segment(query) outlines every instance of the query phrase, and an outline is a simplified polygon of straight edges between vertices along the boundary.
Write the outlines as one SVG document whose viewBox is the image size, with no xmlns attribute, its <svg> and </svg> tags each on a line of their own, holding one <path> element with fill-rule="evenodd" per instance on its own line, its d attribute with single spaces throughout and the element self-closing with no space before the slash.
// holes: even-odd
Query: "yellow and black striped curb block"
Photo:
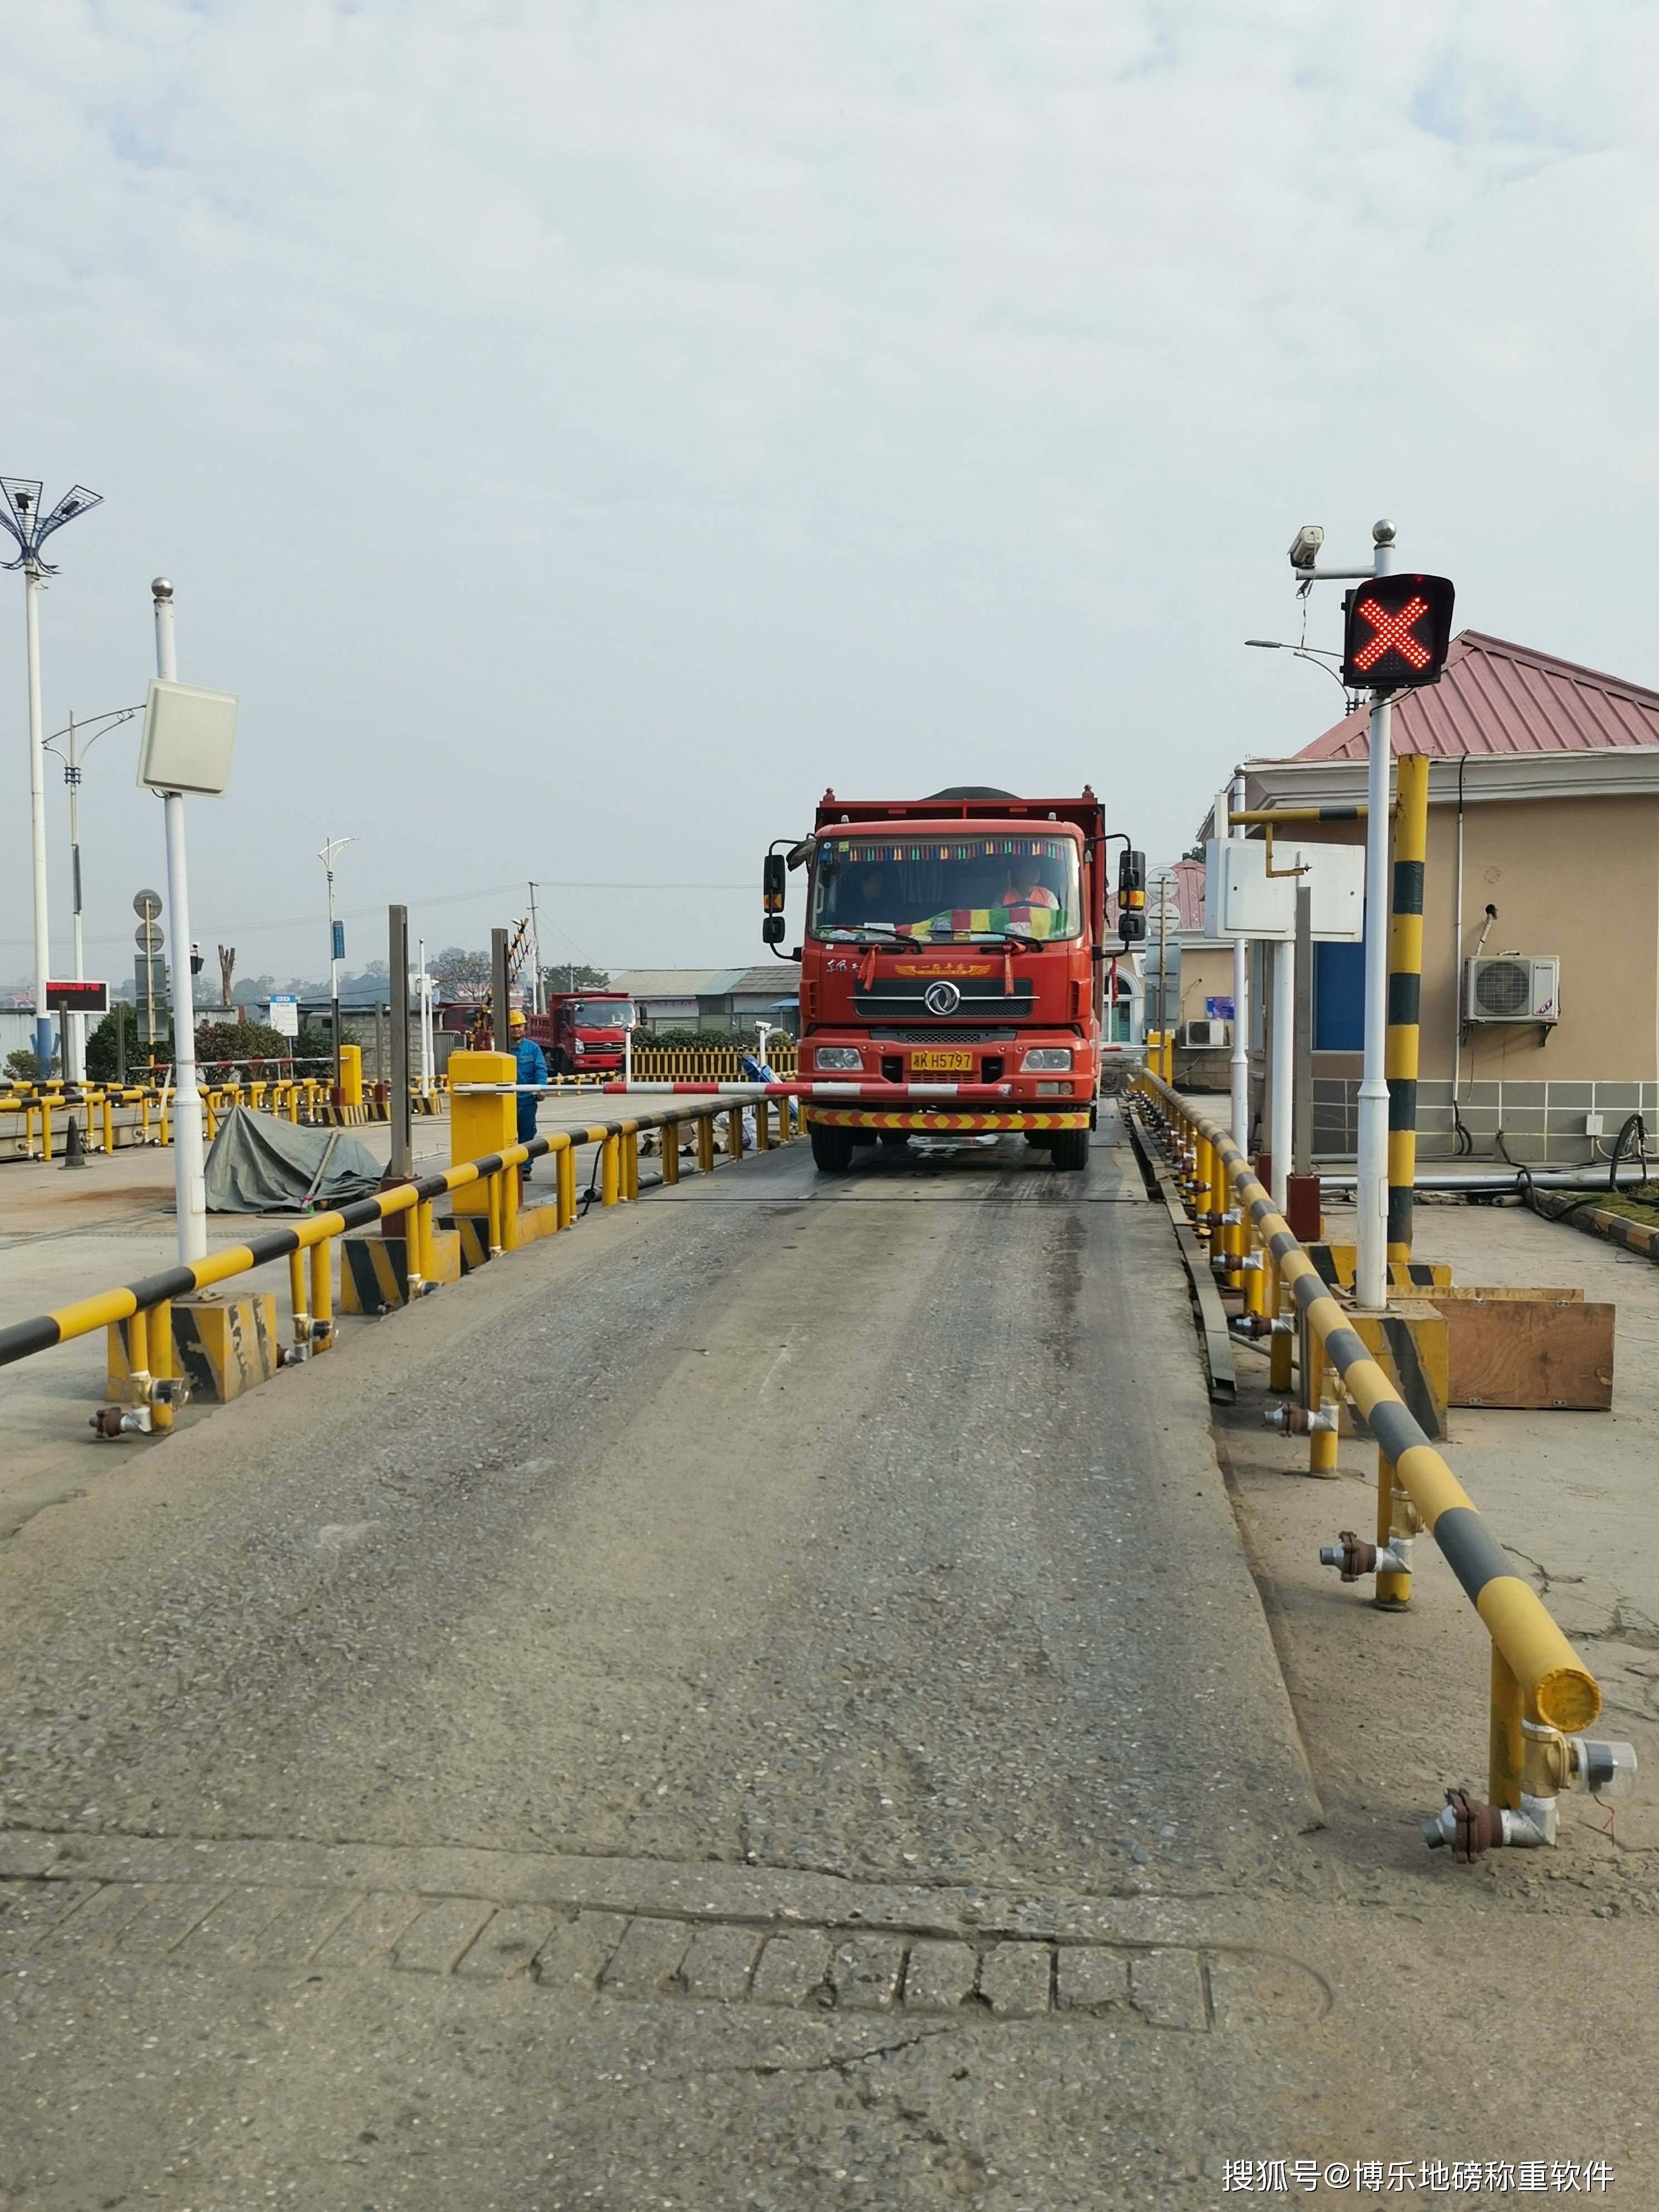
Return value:
<svg viewBox="0 0 1659 2212">
<path fill-rule="evenodd" d="M 1356 1279 L 1357 1249 L 1353 1244 L 1322 1243 L 1304 1246 L 1306 1255 L 1329 1288 L 1352 1293 Z M 1452 1286 L 1453 1269 L 1449 1261 L 1395 1260 L 1387 1262 L 1389 1287 L 1396 1291 L 1443 1289 Z"/>
<path fill-rule="evenodd" d="M 1352 1311 L 1339 1304 L 1226 1128 L 1194 1111 L 1170 1085 L 1144 1072 L 1141 1086 L 1197 1132 L 1218 1158 L 1227 1181 L 1295 1300 L 1296 1307 L 1395 1473 L 1518 1682 L 1527 1701 L 1528 1715 L 1567 1734 L 1589 1727 L 1602 1708 L 1599 1686 L 1545 1607 L 1532 1583 L 1514 1573 L 1509 1557 L 1359 1334 Z"/>
<path fill-rule="evenodd" d="M 1330 2009 L 1329 1986 L 1311 1966 L 1278 1950 L 1214 1940 L 1187 1907 L 1152 1899 L 988 1899 L 969 1892 L 866 1885 L 762 1870 L 406 1848 L 229 1843 L 12 1833 L 0 1838 L 0 1959 L 24 1959 L 41 1987 L 76 1960 L 324 1975 L 378 1969 L 487 1981 L 527 1980 L 558 1995 L 634 2001 L 680 1999 L 801 2010 L 926 2015 L 969 2027 L 1020 2020 L 1151 2028 L 1187 2034 L 1303 2028 Z"/>
<path fill-rule="evenodd" d="M 1382 1313 L 1350 1312 L 1350 1325 L 1428 1437 L 1444 1442 L 1449 1434 L 1449 1328 L 1444 1316 L 1435 1307 L 1418 1301 L 1400 1301 Z M 1370 1433 L 1366 1424 L 1345 1399 L 1340 1411 L 1344 1432 Z M 1319 1364 L 1307 1357 L 1307 1324 L 1304 1320 L 1301 1373 L 1311 1382 Z"/>
<path fill-rule="evenodd" d="M 173 1370 L 186 1379 L 192 1401 L 228 1403 L 276 1374 L 281 1364 L 275 1296 L 270 1293 L 242 1292 L 228 1295 L 214 1293 L 179 1299 L 170 1310 Z M 111 1324 L 106 1332 L 106 1387 L 112 1399 L 122 1400 L 134 1376 L 130 1317 Z"/>
</svg>

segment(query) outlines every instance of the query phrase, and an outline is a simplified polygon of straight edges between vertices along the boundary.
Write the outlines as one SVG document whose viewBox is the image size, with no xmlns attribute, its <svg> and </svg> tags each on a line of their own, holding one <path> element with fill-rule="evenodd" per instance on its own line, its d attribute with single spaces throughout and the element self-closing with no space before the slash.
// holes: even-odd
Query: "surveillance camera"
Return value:
<svg viewBox="0 0 1659 2212">
<path fill-rule="evenodd" d="M 1292 541 L 1287 556 L 1293 568 L 1299 570 L 1311 569 L 1315 564 L 1325 536 L 1321 526 L 1301 526 Z"/>
</svg>

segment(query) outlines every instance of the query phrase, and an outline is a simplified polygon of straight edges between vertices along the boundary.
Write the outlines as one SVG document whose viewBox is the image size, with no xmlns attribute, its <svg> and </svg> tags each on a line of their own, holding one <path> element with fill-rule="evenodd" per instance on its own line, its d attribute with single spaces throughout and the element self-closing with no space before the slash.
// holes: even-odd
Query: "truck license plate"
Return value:
<svg viewBox="0 0 1659 2212">
<path fill-rule="evenodd" d="M 972 1073 L 975 1058 L 970 1051 L 915 1051 L 911 1054 L 910 1066 L 912 1073 Z"/>
</svg>

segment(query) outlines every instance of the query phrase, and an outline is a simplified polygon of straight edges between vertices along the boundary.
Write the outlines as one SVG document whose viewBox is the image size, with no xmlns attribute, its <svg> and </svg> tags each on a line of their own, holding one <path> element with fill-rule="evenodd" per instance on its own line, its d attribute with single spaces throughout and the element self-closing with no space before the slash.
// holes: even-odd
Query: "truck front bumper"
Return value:
<svg viewBox="0 0 1659 2212">
<path fill-rule="evenodd" d="M 953 1130 L 986 1132 L 1087 1128 L 1093 1126 L 1094 1112 L 1091 1105 L 1009 1110 L 883 1109 L 872 1108 L 841 1108 L 807 1103 L 803 1108 L 806 1123 L 849 1127 L 942 1132 Z"/>
</svg>

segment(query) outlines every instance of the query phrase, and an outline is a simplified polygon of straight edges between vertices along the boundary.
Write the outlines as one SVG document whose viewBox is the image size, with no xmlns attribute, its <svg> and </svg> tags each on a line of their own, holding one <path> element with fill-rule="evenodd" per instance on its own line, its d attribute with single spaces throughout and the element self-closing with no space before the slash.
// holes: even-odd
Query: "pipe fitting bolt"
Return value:
<svg viewBox="0 0 1659 2212">
<path fill-rule="evenodd" d="M 1264 1420 L 1267 1426 L 1282 1435 L 1297 1436 L 1334 1431 L 1338 1426 L 1337 1411 L 1333 1406 L 1326 1403 L 1315 1411 L 1287 1401 L 1265 1410 Z"/>
<path fill-rule="evenodd" d="M 1345 1584 L 1376 1573 L 1411 1574 L 1412 1569 L 1412 1539 L 1395 1535 L 1385 1548 L 1361 1540 L 1353 1530 L 1340 1532 L 1338 1543 L 1321 1547 L 1319 1557 L 1321 1565 L 1339 1569 Z"/>
</svg>

